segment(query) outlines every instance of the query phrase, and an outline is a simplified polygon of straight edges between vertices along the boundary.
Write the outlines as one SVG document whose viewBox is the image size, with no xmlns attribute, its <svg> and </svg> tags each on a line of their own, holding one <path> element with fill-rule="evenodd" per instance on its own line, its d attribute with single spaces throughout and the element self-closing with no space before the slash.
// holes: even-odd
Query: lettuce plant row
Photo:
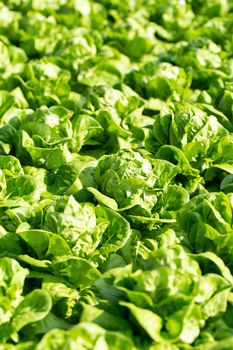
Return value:
<svg viewBox="0 0 233 350">
<path fill-rule="evenodd" d="M 233 55 L 233 3 L 228 0 L 3 0 L 0 4 L 0 350 L 233 350 Z"/>
</svg>

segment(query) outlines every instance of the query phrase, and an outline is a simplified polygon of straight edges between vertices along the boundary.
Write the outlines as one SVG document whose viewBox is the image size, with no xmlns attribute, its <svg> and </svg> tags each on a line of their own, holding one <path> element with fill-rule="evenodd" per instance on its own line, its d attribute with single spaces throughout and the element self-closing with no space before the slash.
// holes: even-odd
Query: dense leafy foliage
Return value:
<svg viewBox="0 0 233 350">
<path fill-rule="evenodd" d="M 229 0 L 4 0 L 0 4 L 0 350 L 220 350 L 233 348 L 233 51 L 233 5 Z"/>
</svg>

